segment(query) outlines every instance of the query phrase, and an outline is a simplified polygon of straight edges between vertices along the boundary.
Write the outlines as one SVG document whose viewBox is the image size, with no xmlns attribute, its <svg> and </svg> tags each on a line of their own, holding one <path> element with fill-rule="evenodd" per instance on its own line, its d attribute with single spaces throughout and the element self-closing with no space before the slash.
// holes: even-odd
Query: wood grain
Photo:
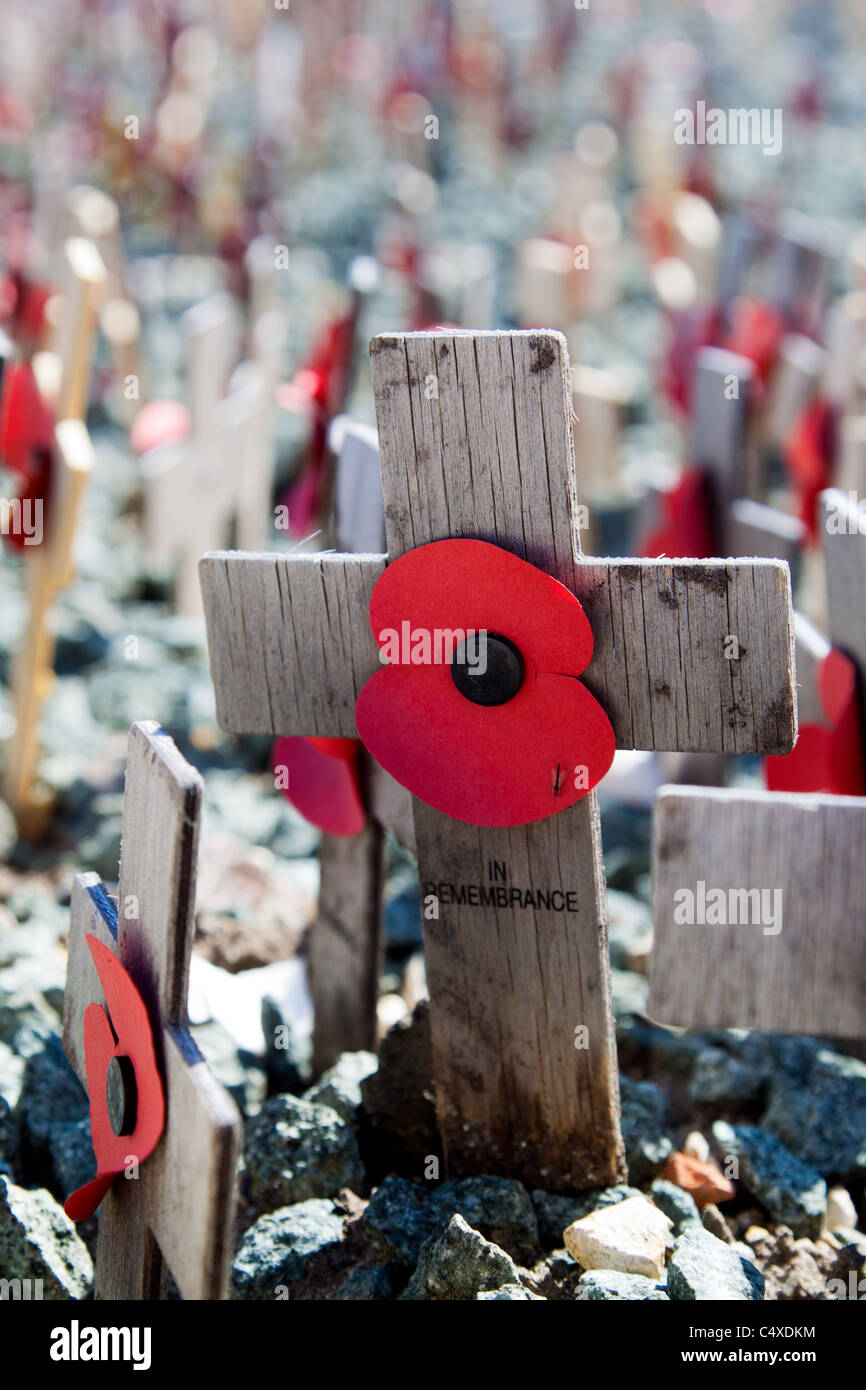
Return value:
<svg viewBox="0 0 866 1390">
<path fill-rule="evenodd" d="M 422 897 L 438 900 L 438 918 L 425 920 L 425 951 L 430 994 L 437 1109 L 449 1172 L 502 1172 L 548 1189 L 587 1188 L 615 1182 L 624 1173 L 607 949 L 606 906 L 596 797 L 592 794 L 566 812 L 528 827 L 486 830 L 457 823 L 416 800 L 415 825 Z M 389 557 L 443 536 L 473 536 L 494 541 L 564 578 L 571 576 L 578 539 L 573 523 L 574 481 L 569 367 L 565 342 L 558 334 L 448 334 L 378 336 L 371 345 L 373 382 L 378 420 Z M 455 899 L 479 897 L 494 873 L 508 890 L 508 906 L 464 906 Z M 535 906 L 538 891 L 563 893 L 561 911 Z M 575 1028 L 587 1028 L 587 1048 L 575 1047 Z"/>
<path fill-rule="evenodd" d="M 309 956 L 310 987 L 314 1003 L 313 1071 L 317 1077 L 345 1051 L 377 1050 L 376 1011 L 383 956 L 382 924 L 385 880 L 385 834 L 376 821 L 369 821 L 359 834 L 348 837 L 323 836 L 320 847 L 321 882 L 318 915 L 310 937 Z"/>
<path fill-rule="evenodd" d="M 822 536 L 827 583 L 827 604 L 829 635 L 833 644 L 843 649 L 856 663 L 862 696 L 866 697 L 866 506 L 858 506 L 853 496 L 829 488 L 820 495 L 823 520 Z"/>
<path fill-rule="evenodd" d="M 684 1027 L 741 1027 L 824 1036 L 862 1038 L 866 1032 L 866 960 L 862 939 L 862 915 L 866 889 L 866 860 L 861 852 L 866 832 L 866 798 L 693 789 L 663 788 L 656 803 L 653 866 L 654 943 L 650 969 L 649 1015 L 657 1021 Z M 674 922 L 675 894 L 680 888 L 695 891 L 699 879 L 709 888 L 781 891 L 781 928 L 776 935 L 764 932 L 771 922 L 774 899 L 768 898 L 769 913 L 756 923 L 753 914 L 741 925 L 681 925 Z"/>
<path fill-rule="evenodd" d="M 603 704 L 614 728 L 618 747 L 702 752 L 783 753 L 793 748 L 796 731 L 789 571 L 783 562 L 770 560 L 586 560 L 569 565 L 570 586 L 583 604 L 593 628 L 596 652 L 582 680 Z M 215 552 L 202 558 L 200 569 L 218 721 L 226 731 L 356 737 L 354 706 L 360 688 L 381 666 L 369 626 L 369 596 L 386 563 L 386 556 L 279 556 Z M 737 636 L 741 650 L 737 662 L 725 658 L 726 637 Z"/>
<path fill-rule="evenodd" d="M 86 1084 L 82 1034 L 84 1010 L 91 1001 L 106 1006 L 84 936 L 91 930 L 116 951 L 148 1006 L 166 1094 L 166 1128 L 154 1153 L 142 1162 L 137 1180 L 117 1179 L 100 1209 L 96 1272 L 96 1297 L 111 1299 L 153 1299 L 163 1295 L 167 1265 L 184 1299 L 226 1298 L 234 1222 L 236 1172 L 241 1140 L 241 1120 L 233 1100 L 212 1075 L 185 1025 L 202 782 L 157 724 L 143 721 L 130 729 L 120 872 L 119 916 L 96 875 L 79 875 L 73 888 L 68 977 L 64 1013 L 64 1045 L 78 1076 Z"/>
<path fill-rule="evenodd" d="M 357 737 L 353 708 L 361 686 L 381 666 L 369 623 L 369 603 L 374 585 L 385 569 L 385 556 L 293 555 L 252 555 L 235 552 L 217 552 L 203 556 L 199 566 L 212 679 L 215 685 L 219 726 L 231 732 Z"/>
<path fill-rule="evenodd" d="M 724 532 L 728 510 L 733 502 L 745 493 L 747 480 L 747 427 L 749 400 L 755 376 L 754 366 L 747 358 L 721 348 L 705 347 L 697 353 L 692 406 L 693 430 L 690 462 L 704 471 L 709 480 L 715 513 L 720 520 L 720 531 Z M 731 396 L 728 384 L 731 378 L 736 383 L 737 395 Z"/>
<path fill-rule="evenodd" d="M 335 485 L 336 545 L 339 552 L 377 554 L 385 551 L 385 531 L 377 432 L 370 427 L 350 421 L 344 429 L 336 466 Z"/>
</svg>

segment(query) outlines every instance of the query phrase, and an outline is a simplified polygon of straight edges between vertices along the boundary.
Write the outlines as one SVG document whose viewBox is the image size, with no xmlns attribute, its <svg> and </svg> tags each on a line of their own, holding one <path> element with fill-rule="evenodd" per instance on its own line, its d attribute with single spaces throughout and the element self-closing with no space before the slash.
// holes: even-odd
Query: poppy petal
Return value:
<svg viewBox="0 0 866 1390">
<path fill-rule="evenodd" d="M 300 737 L 283 737 L 275 742 L 272 754 L 272 767 L 286 769 L 288 786 L 281 788 L 282 793 L 305 819 L 326 833 L 335 836 L 350 836 L 359 833 L 365 825 L 365 815 L 356 763 L 358 739 L 311 739 Z M 322 744 L 335 746 L 322 748 Z"/>
<path fill-rule="evenodd" d="M 356 704 L 356 722 L 362 742 L 383 767 L 416 797 L 456 820 L 472 824 L 496 826 L 524 824 L 550 816 L 581 799 L 609 771 L 616 740 L 604 710 L 577 678 L 591 660 L 593 641 L 590 625 L 577 599 L 564 585 L 514 555 L 484 541 L 437 541 L 406 554 L 387 568 L 373 591 L 370 608 L 373 632 L 384 651 L 397 637 L 400 658 L 373 676 L 361 691 Z M 498 635 L 518 649 L 523 663 L 523 682 L 512 697 L 497 705 L 481 705 L 463 695 L 453 681 L 448 639 L 472 629 Z"/>
</svg>

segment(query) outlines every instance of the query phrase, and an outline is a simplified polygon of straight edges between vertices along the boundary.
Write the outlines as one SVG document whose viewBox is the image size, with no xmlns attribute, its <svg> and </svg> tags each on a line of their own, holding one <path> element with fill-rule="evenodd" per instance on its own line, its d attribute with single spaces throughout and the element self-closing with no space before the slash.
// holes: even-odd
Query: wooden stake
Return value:
<svg viewBox="0 0 866 1390">
<path fill-rule="evenodd" d="M 54 803 L 46 789 L 36 785 L 39 753 L 38 725 L 41 707 L 52 687 L 55 638 L 50 626 L 50 611 L 59 591 L 68 585 L 73 576 L 73 546 L 94 461 L 93 449 L 84 424 L 78 420 L 65 420 L 56 427 L 51 505 L 43 543 L 25 554 L 27 570 L 28 619 L 23 642 L 13 665 L 11 685 L 16 721 L 15 733 L 7 744 L 3 781 L 3 796 L 15 816 L 21 836 L 24 840 L 38 839 L 43 832 Z"/>
<path fill-rule="evenodd" d="M 84 936 L 90 931 L 117 954 L 145 1002 L 152 1024 L 166 1097 L 166 1126 L 156 1150 L 134 1170 L 135 1180 L 118 1177 L 101 1205 L 95 1279 L 98 1299 L 156 1299 L 163 1295 L 168 1270 L 184 1299 L 225 1299 L 233 1244 L 236 1176 L 243 1127 L 235 1103 L 209 1070 L 187 1028 L 187 992 L 193 928 L 197 851 L 203 783 L 158 724 L 149 720 L 133 725 L 129 735 L 118 912 L 95 874 L 78 875 L 73 888 L 68 977 L 64 1007 L 64 1048 L 80 1080 L 87 1085 L 82 1025 L 88 1004 L 105 1002 Z"/>
</svg>

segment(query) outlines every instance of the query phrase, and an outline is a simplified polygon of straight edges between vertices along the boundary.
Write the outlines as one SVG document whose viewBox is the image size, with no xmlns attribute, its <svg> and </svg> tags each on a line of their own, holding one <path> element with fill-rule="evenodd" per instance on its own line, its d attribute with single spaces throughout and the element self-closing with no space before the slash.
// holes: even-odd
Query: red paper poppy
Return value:
<svg viewBox="0 0 866 1390">
<path fill-rule="evenodd" d="M 282 737 L 275 742 L 272 752 L 272 767 L 275 773 L 285 769 L 286 785 L 279 786 L 283 794 L 305 819 L 330 835 L 349 836 L 359 833 L 366 823 L 357 770 L 358 740 L 350 738 L 326 738 Z"/>
<path fill-rule="evenodd" d="M 383 652 L 398 658 L 367 681 L 355 704 L 358 732 L 367 749 L 412 795 L 457 820 L 472 824 L 498 826 L 526 824 L 549 816 L 579 801 L 608 772 L 615 750 L 615 736 L 604 710 L 578 679 L 592 657 L 593 637 L 588 621 L 575 595 L 549 575 L 497 546 L 477 540 L 446 540 L 422 546 L 389 565 L 373 591 L 370 608 L 372 630 Z M 457 643 L 481 633 L 480 646 L 462 650 Z"/>
<path fill-rule="evenodd" d="M 46 514 L 50 505 L 54 427 L 52 416 L 41 395 L 30 366 L 25 363 L 12 363 L 6 366 L 0 400 L 0 459 L 5 467 L 22 479 L 23 485 L 18 496 L 24 510 L 27 503 L 42 501 Z M 4 532 L 4 538 L 11 547 L 21 550 L 25 544 L 24 531 L 10 530 Z M 47 531 L 47 516 L 43 520 L 43 536 Z"/>
<path fill-rule="evenodd" d="M 785 327 L 782 315 L 772 306 L 750 298 L 742 297 L 735 300 L 731 307 L 731 329 L 721 346 L 752 361 L 762 382 L 766 379 L 777 357 Z"/>
<path fill-rule="evenodd" d="M 811 541 L 817 539 L 817 515 L 819 494 L 830 484 L 835 447 L 835 413 L 831 404 L 822 397 L 815 397 L 802 411 L 783 449 L 783 460 L 788 473 L 797 490 L 799 516 Z"/>
<path fill-rule="evenodd" d="M 713 520 L 709 487 L 704 473 L 696 468 L 688 468 L 683 473 L 677 485 L 660 499 L 661 517 L 657 526 L 640 540 L 635 548 L 638 555 L 650 557 L 674 557 L 707 558 L 715 553 Z"/>
<path fill-rule="evenodd" d="M 136 416 L 130 432 L 130 442 L 134 451 L 141 455 L 158 446 L 179 442 L 188 436 L 191 430 L 191 418 L 189 410 L 181 402 L 158 399 L 145 404 Z"/>
<path fill-rule="evenodd" d="M 765 781 L 769 790 L 784 792 L 823 792 L 838 795 L 866 795 L 866 776 L 864 772 L 864 751 L 861 738 L 856 669 L 853 662 L 840 650 L 834 648 L 821 663 L 818 672 L 818 687 L 822 706 L 829 725 L 805 724 L 800 728 L 797 742 L 790 754 L 765 758 Z"/>
<path fill-rule="evenodd" d="M 70 1195 L 63 1207 L 72 1221 L 83 1221 L 94 1214 L 117 1175 L 125 1169 L 132 1154 L 139 1164 L 153 1152 L 163 1131 L 165 1120 L 165 1100 L 157 1064 L 151 1027 L 147 1011 L 133 981 L 114 953 L 90 933 L 86 938 L 108 1008 L 92 1002 L 84 1014 L 84 1042 L 93 1147 L 97 1162 L 97 1177 Z M 134 1075 L 134 1113 L 125 1117 L 128 1121 L 119 1134 L 114 1130 L 108 1109 L 107 1086 L 109 1067 L 114 1058 L 129 1067 Z"/>
</svg>

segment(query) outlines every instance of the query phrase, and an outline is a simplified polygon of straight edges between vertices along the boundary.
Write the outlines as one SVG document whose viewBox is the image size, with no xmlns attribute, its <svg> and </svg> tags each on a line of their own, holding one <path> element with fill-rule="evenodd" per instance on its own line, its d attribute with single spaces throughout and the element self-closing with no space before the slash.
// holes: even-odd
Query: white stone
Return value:
<svg viewBox="0 0 866 1390">
<path fill-rule="evenodd" d="M 840 1229 L 857 1228 L 858 1214 L 854 1202 L 846 1189 L 840 1185 L 830 1189 L 827 1196 L 827 1204 L 826 1213 L 823 1225 L 825 1230 L 832 1232 Z"/>
<path fill-rule="evenodd" d="M 596 1211 L 572 1223 L 564 1233 L 564 1242 L 570 1254 L 585 1269 L 607 1269 L 659 1279 L 665 1268 L 665 1251 L 672 1225 L 670 1219 L 643 1196 L 636 1196 Z"/>
<path fill-rule="evenodd" d="M 688 1155 L 703 1163 L 709 1162 L 711 1153 L 709 1142 L 700 1131 L 692 1131 L 687 1135 L 683 1145 L 683 1152 Z"/>
</svg>

